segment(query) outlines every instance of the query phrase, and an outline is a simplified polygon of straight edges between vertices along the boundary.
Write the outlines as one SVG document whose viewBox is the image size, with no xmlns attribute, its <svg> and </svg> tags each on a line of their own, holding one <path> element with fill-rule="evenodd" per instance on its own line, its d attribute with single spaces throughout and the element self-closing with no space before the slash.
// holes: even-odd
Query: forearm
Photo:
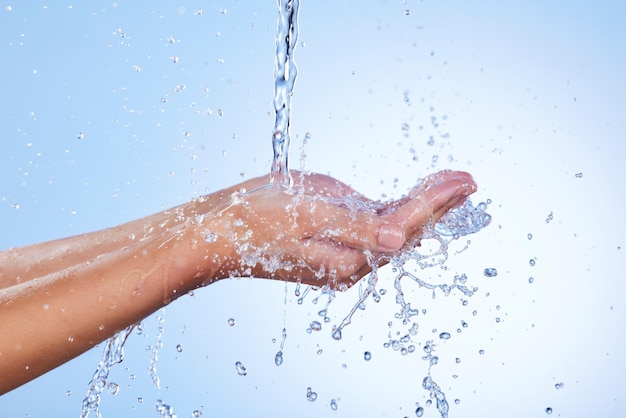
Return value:
<svg viewBox="0 0 626 418">
<path fill-rule="evenodd" d="M 27 282 L 32 279 L 48 275 L 95 258 L 103 254 L 107 254 L 125 247 L 130 246 L 154 233 L 163 223 L 171 222 L 172 213 L 183 210 L 185 204 L 181 206 L 157 213 L 153 215 L 110 228 L 102 230 L 19 248 L 14 248 L 0 252 L 0 289 Z"/>
<path fill-rule="evenodd" d="M 199 232 L 193 217 L 182 217 L 169 228 L 163 225 L 147 237 L 104 253 L 71 266 L 11 287 L 0 290 L 0 369 L 3 375 L 0 381 L 0 394 L 10 390 L 81 354 L 118 331 L 137 322 L 190 290 L 219 278 L 219 261 L 227 258 L 217 244 L 203 243 L 197 246 Z M 184 209 L 192 210 L 193 202 Z"/>
</svg>

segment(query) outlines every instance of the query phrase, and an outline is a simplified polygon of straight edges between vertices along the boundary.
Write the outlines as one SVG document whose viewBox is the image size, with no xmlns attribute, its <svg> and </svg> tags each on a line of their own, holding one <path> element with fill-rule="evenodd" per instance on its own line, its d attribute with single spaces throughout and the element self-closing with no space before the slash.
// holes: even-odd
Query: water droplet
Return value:
<svg viewBox="0 0 626 418">
<path fill-rule="evenodd" d="M 451 335 L 447 332 L 442 332 L 439 336 L 440 339 L 446 340 L 450 339 Z"/>
<path fill-rule="evenodd" d="M 70 343 L 74 341 L 74 337 L 73 336 L 69 336 L 68 338 L 68 342 L 70 342 Z"/>
<path fill-rule="evenodd" d="M 461 362 L 460 358 L 457 357 L 455 360 L 455 361 L 457 364 Z"/>
<path fill-rule="evenodd" d="M 424 413 L 424 408 L 420 406 L 416 408 L 415 414 L 417 418 L 422 417 Z"/>
<path fill-rule="evenodd" d="M 66 396 L 70 396 L 71 394 L 71 390 L 66 390 Z"/>
<path fill-rule="evenodd" d="M 312 387 L 308 387 L 306 396 L 308 401 L 312 402 L 316 401 L 318 396 L 316 392 L 312 391 Z"/>
<path fill-rule="evenodd" d="M 402 131 L 409 131 L 410 127 L 411 126 L 407 123 L 402 123 L 401 126 Z"/>
<path fill-rule="evenodd" d="M 202 411 L 198 410 L 194 410 L 192 413 L 192 417 L 195 418 L 200 418 L 202 415 Z"/>
<path fill-rule="evenodd" d="M 79 132 L 77 136 L 78 139 L 81 140 L 84 138 L 84 134 L 83 132 Z"/>
<path fill-rule="evenodd" d="M 562 389 L 564 387 L 564 383 L 560 382 L 562 383 L 557 383 L 556 382 L 555 387 L 558 391 L 558 389 Z"/>
<path fill-rule="evenodd" d="M 113 382 L 112 382 L 108 384 L 108 390 L 111 395 L 116 395 L 119 391 L 119 385 Z"/>
<path fill-rule="evenodd" d="M 406 9 L 405 11 L 405 15 L 408 16 L 411 14 L 411 10 L 410 9 Z"/>
<path fill-rule="evenodd" d="M 536 263 L 535 259 L 534 258 L 529 260 L 529 265 L 532 267 L 534 267 Z"/>
<path fill-rule="evenodd" d="M 337 401 L 334 399 L 332 399 L 330 403 L 330 405 L 331 409 L 336 411 L 338 408 Z"/>
<path fill-rule="evenodd" d="M 527 238 L 529 239 L 527 240 L 531 240 L 533 236 L 532 233 L 528 233 Z"/>
<path fill-rule="evenodd" d="M 529 277 L 528 281 L 531 285 L 534 281 L 534 278 L 533 277 Z"/>
<path fill-rule="evenodd" d="M 283 355 L 282 351 L 278 351 L 275 356 L 275 362 L 276 366 L 280 366 L 283 362 Z"/>
<path fill-rule="evenodd" d="M 207 230 L 203 230 L 201 233 L 203 240 L 208 243 L 213 243 L 217 241 L 217 234 L 214 232 L 209 231 Z"/>
<path fill-rule="evenodd" d="M 143 404 L 144 402 L 144 401 L 143 397 L 138 397 L 137 400 L 137 402 Z"/>
<path fill-rule="evenodd" d="M 19 209 L 20 206 L 19 203 L 14 203 L 10 206 L 14 209 Z"/>
<path fill-rule="evenodd" d="M 581 178 L 583 177 L 583 173 L 581 172 L 577 173 L 575 175 L 576 178 Z"/>
<path fill-rule="evenodd" d="M 496 268 L 485 268 L 484 271 L 484 275 L 487 277 L 496 277 L 498 273 Z"/>
<path fill-rule="evenodd" d="M 312 321 L 309 326 L 310 326 L 311 329 L 315 331 L 320 331 L 322 328 L 322 326 L 320 322 L 318 321 Z"/>
<path fill-rule="evenodd" d="M 183 351 L 183 346 L 180 344 L 179 343 L 176 347 L 177 352 L 179 352 L 179 353 Z"/>
<path fill-rule="evenodd" d="M 179 61 L 179 57 L 177 56 L 170 56 L 170 61 L 173 63 L 178 63 Z"/>
<path fill-rule="evenodd" d="M 364 360 L 368 361 L 371 360 L 371 353 L 369 351 L 365 351 L 364 354 Z"/>
<path fill-rule="evenodd" d="M 341 340 L 342 339 L 342 335 L 341 328 L 339 327 L 334 327 L 334 328 L 331 335 L 333 339 L 337 340 Z"/>
<path fill-rule="evenodd" d="M 482 355 L 486 352 L 482 349 L 480 349 L 479 352 L 480 355 Z"/>
<path fill-rule="evenodd" d="M 234 318 L 229 318 L 227 321 L 228 325 L 231 326 L 231 327 L 236 325 L 236 322 Z"/>
<path fill-rule="evenodd" d="M 239 361 L 238 360 L 235 364 L 235 367 L 237 372 L 240 376 L 244 376 L 247 375 L 247 370 L 243 364 Z"/>
<path fill-rule="evenodd" d="M 167 404 L 160 399 L 156 401 L 156 409 L 158 413 L 159 411 L 160 416 L 164 418 L 176 418 L 177 416 L 174 411 L 173 407 Z"/>
<path fill-rule="evenodd" d="M 552 415 L 553 409 L 551 407 L 547 407 L 545 410 L 546 414 L 550 415 L 551 413 Z"/>
</svg>

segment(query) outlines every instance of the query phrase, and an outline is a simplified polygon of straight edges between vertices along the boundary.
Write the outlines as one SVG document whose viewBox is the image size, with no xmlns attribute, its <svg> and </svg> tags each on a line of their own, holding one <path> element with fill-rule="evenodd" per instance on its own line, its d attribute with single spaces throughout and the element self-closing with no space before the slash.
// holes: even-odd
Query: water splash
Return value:
<svg viewBox="0 0 626 418">
<path fill-rule="evenodd" d="M 109 373 L 115 364 L 122 363 L 124 356 L 124 352 L 123 347 L 126 340 L 136 325 L 132 325 L 124 330 L 119 332 L 107 340 L 102 358 L 89 384 L 86 396 L 82 401 L 81 418 L 87 418 L 92 412 L 98 418 L 102 416 L 99 409 L 101 394 L 107 386 L 107 381 Z"/>
<path fill-rule="evenodd" d="M 449 406 L 444 393 L 433 379 L 429 375 L 424 378 L 422 383 L 422 387 L 430 392 L 430 397 L 436 400 L 436 405 L 439 412 L 442 418 L 448 418 Z"/>
<path fill-rule="evenodd" d="M 173 407 L 167 404 L 160 399 L 158 400 L 157 400 L 155 405 L 156 409 L 156 410 L 162 418 L 177 418 L 177 416 L 174 412 L 174 411 Z"/>
<path fill-rule="evenodd" d="M 298 31 L 298 16 L 299 0 L 278 0 L 279 15 L 278 20 L 278 30 L 276 40 L 276 59 L 275 90 L 273 103 L 276 115 L 274 128 L 272 137 L 273 151 L 274 152 L 270 178 L 272 182 L 287 187 L 291 187 L 291 178 L 288 167 L 288 155 L 290 136 L 291 98 L 297 74 L 297 69 L 294 58 L 294 49 L 297 43 Z"/>
<path fill-rule="evenodd" d="M 396 295 L 395 301 L 400 308 L 394 317 L 406 325 L 411 324 L 405 334 L 398 333 L 398 338 L 392 338 L 391 333 L 392 322 L 387 323 L 390 327 L 389 340 L 384 346 L 405 355 L 416 352 L 416 346 L 412 342 L 420 327 L 413 320 L 414 316 L 427 314 L 425 309 L 420 310 L 411 306 L 411 302 L 405 300 L 401 279 L 408 279 L 423 288 L 431 290 L 433 299 L 439 294 L 448 296 L 455 292 L 469 298 L 477 292 L 477 287 L 468 285 L 468 276 L 464 274 L 456 274 L 450 283 L 433 283 L 428 279 L 418 277 L 418 273 L 409 271 L 409 262 L 415 263 L 420 271 L 437 266 L 443 266 L 448 258 L 449 244 L 463 236 L 477 232 L 489 225 L 492 218 L 486 211 L 489 205 L 483 201 L 474 207 L 468 198 L 463 204 L 442 217 L 436 225 L 425 228 L 421 238 L 421 246 L 414 246 L 391 257 L 383 255 L 377 256 L 367 253 L 369 265 L 372 269 L 365 282 L 360 283 L 359 298 L 339 325 L 333 326 L 331 336 L 336 340 L 342 340 L 342 332 L 352 321 L 353 315 L 360 309 L 365 309 L 365 303 L 370 296 L 377 303 L 385 293 L 384 289 L 377 289 L 379 276 L 379 266 L 390 263 Z M 428 405 L 434 400 L 442 418 L 448 418 L 449 405 L 444 393 L 431 376 L 431 368 L 438 364 L 439 358 L 433 354 L 436 345 L 430 340 L 425 342 L 424 349 L 426 355 L 421 358 L 428 362 L 428 372 L 422 383 L 422 387 L 430 392 L 430 399 Z M 315 305 L 323 294 L 329 295 L 326 305 L 318 314 L 327 318 L 328 306 L 334 297 L 334 291 L 323 286 L 321 295 L 312 300 Z M 344 205 L 354 206 L 356 210 L 372 210 L 356 202 L 343 202 Z M 438 334 L 440 340 L 445 341 L 451 339 L 451 333 L 444 331 Z M 486 276 L 495 277 L 498 272 L 494 269 L 488 269 Z M 415 416 L 423 416 L 424 409 L 418 405 Z M 365 352 L 364 359 L 369 360 L 372 354 Z M 308 330 L 315 329 L 312 324 Z M 466 323 L 462 321 L 465 328 Z"/>
<path fill-rule="evenodd" d="M 276 353 L 275 358 L 275 362 L 276 366 L 278 366 L 282 365 L 283 361 L 284 361 L 283 354 L 284 345 L 286 340 L 287 334 L 286 328 L 283 328 L 282 333 L 282 338 L 279 351 Z"/>
<path fill-rule="evenodd" d="M 157 372 L 158 354 L 159 350 L 163 345 L 162 339 L 163 333 L 163 324 L 164 322 L 163 309 L 160 314 L 156 316 L 159 325 L 157 335 L 157 339 L 156 343 L 152 346 L 151 351 L 151 355 L 150 362 L 148 370 L 152 381 L 156 388 L 160 390 L 160 379 Z"/>
<path fill-rule="evenodd" d="M 435 284 L 420 278 L 407 270 L 406 265 L 409 261 L 415 262 L 422 270 L 431 267 L 443 265 L 448 260 L 448 247 L 451 242 L 463 236 L 477 232 L 490 224 L 491 216 L 486 212 L 488 204 L 482 201 L 475 208 L 469 198 L 463 204 L 444 215 L 435 226 L 424 230 L 421 238 L 422 246 L 418 246 L 405 250 L 389 259 L 388 256 L 369 257 L 368 261 L 372 269 L 368 277 L 366 286 L 356 303 L 340 324 L 333 327 L 332 337 L 337 340 L 342 339 L 342 330 L 351 323 L 353 316 L 358 309 L 363 309 L 365 301 L 372 295 L 375 302 L 379 301 L 381 292 L 376 289 L 378 281 L 378 266 L 387 260 L 392 266 L 392 272 L 395 273 L 394 284 L 396 291 L 396 302 L 400 307 L 400 311 L 394 315 L 397 319 L 401 319 L 403 324 L 409 324 L 412 317 L 419 314 L 418 309 L 413 308 L 410 303 L 405 300 L 402 285 L 402 279 L 407 278 L 416 283 L 421 287 L 432 290 L 432 297 L 435 298 L 437 290 L 447 297 L 455 290 L 468 297 L 472 296 L 479 288 L 467 286 L 467 275 L 456 275 L 451 283 Z M 401 352 L 403 347 L 392 342 L 390 346 L 397 347 Z"/>
</svg>

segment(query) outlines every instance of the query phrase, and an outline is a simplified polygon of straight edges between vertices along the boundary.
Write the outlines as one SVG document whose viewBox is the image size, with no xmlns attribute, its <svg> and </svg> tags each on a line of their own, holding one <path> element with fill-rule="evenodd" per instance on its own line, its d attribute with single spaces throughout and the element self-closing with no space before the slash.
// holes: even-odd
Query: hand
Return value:
<svg viewBox="0 0 626 418">
<path fill-rule="evenodd" d="M 392 253 L 407 245 L 414 245 L 426 224 L 437 222 L 450 208 L 462 203 L 477 187 L 468 173 L 444 171 L 430 176 L 413 189 L 402 199 L 385 203 L 374 202 L 362 196 L 346 185 L 328 176 L 317 174 L 292 173 L 295 180 L 293 190 L 269 183 L 267 177 L 253 179 L 222 192 L 219 204 L 214 207 L 198 226 L 202 237 L 210 234 L 226 255 L 219 263 L 218 278 L 237 276 L 253 276 L 297 281 L 316 286 L 328 285 L 339 290 L 349 287 L 370 271 L 366 253 Z"/>
</svg>

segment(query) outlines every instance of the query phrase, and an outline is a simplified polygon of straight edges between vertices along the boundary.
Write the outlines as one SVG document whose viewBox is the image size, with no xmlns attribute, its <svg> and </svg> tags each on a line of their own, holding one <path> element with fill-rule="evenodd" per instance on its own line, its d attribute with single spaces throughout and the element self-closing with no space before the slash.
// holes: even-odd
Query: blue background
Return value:
<svg viewBox="0 0 626 418">
<path fill-rule="evenodd" d="M 420 385 L 428 371 L 421 346 L 446 330 L 453 338 L 436 342 L 440 362 L 430 370 L 451 404 L 450 417 L 544 417 L 548 406 L 560 417 L 619 415 L 626 405 L 622 382 L 626 369 L 625 313 L 623 192 L 626 33 L 623 2 L 545 1 L 403 1 L 303 1 L 300 12 L 300 41 L 295 55 L 299 73 L 293 100 L 291 166 L 332 174 L 373 198 L 398 198 L 427 173 L 447 167 L 472 171 L 480 187 L 473 202 L 491 199 L 492 226 L 470 238 L 469 249 L 459 253 L 468 238 L 453 243 L 447 267 L 422 273 L 433 282 L 451 282 L 453 275 L 465 273 L 480 290 L 470 299 L 454 293 L 447 297 L 406 284 L 406 298 L 428 314 L 418 316 L 417 352 L 405 356 L 384 346 L 390 333 L 407 331 L 393 316 L 396 309 L 390 271 L 380 281 L 388 291 L 379 304 L 369 301 L 337 343 L 330 336 L 331 324 L 338 324 L 358 298 L 358 286 L 337 297 L 330 306 L 331 321 L 318 333 L 305 332 L 323 303 L 312 304 L 313 295 L 297 305 L 292 284 L 246 279 L 221 282 L 178 300 L 158 314 L 165 318 L 157 368 L 162 388 L 154 388 L 147 370 L 160 325 L 155 314 L 143 321 L 143 332 L 128 338 L 125 361 L 113 370 L 109 379 L 121 387 L 117 394 L 104 393 L 101 406 L 102 416 L 158 416 L 155 405 L 160 398 L 182 418 L 200 410 L 204 416 L 234 417 L 415 416 L 416 403 L 424 406 L 429 395 Z M 0 189 L 1 249 L 92 231 L 144 216 L 270 170 L 274 54 L 277 10 L 275 2 L 0 2 L 0 50 L 4 99 L 0 103 Z M 78 417 L 85 390 L 102 352 L 102 344 L 81 357 L 0 398 L 2 417 Z M 284 365 L 273 365 L 284 325 L 287 330 Z M 498 277 L 488 278 L 482 274 L 485 267 L 497 267 Z M 314 403 L 305 399 L 308 386 L 320 395 Z M 236 360 L 248 368 L 247 376 L 236 375 Z M 440 416 L 432 405 L 424 416 Z M 312 136 L 303 149 L 304 134 Z"/>
</svg>

